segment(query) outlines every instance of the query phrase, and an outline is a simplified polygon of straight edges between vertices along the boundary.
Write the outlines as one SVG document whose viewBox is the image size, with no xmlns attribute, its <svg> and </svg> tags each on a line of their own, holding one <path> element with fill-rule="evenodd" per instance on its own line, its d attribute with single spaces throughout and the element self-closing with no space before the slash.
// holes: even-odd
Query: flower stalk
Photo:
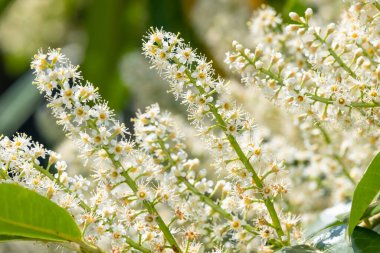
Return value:
<svg viewBox="0 0 380 253">
<path fill-rule="evenodd" d="M 190 118 L 193 118 L 196 125 L 202 124 L 202 118 L 207 115 L 218 124 L 213 129 L 215 130 L 219 128 L 224 133 L 225 137 L 228 141 L 232 151 L 237 155 L 238 159 L 251 177 L 255 187 L 255 193 L 262 199 L 271 221 L 267 226 L 272 228 L 277 235 L 279 241 L 284 245 L 288 244 L 288 238 L 284 239 L 286 237 L 281 224 L 279 216 L 274 206 L 272 197 L 265 195 L 271 192 L 270 186 L 265 183 L 253 167 L 249 159 L 243 151 L 240 145 L 234 135 L 238 135 L 246 131 L 250 131 L 248 126 L 241 126 L 231 119 L 235 117 L 230 105 L 226 105 L 222 110 L 219 106 L 220 92 L 224 84 L 222 80 L 213 80 L 212 76 L 213 74 L 210 64 L 205 62 L 205 59 L 199 58 L 193 53 L 188 45 L 184 45 L 181 39 L 174 35 L 157 30 L 152 30 L 152 33 L 147 37 L 148 39 L 144 46 L 144 52 L 151 61 L 154 67 L 158 69 L 171 84 L 172 90 L 176 97 L 181 96 L 189 107 Z M 242 117 L 241 121 L 245 122 L 250 119 Z M 261 155 L 260 149 L 256 149 L 256 154 Z M 285 188 L 281 186 L 275 189 L 280 190 Z M 182 91 L 186 87 L 188 91 Z"/>
</svg>

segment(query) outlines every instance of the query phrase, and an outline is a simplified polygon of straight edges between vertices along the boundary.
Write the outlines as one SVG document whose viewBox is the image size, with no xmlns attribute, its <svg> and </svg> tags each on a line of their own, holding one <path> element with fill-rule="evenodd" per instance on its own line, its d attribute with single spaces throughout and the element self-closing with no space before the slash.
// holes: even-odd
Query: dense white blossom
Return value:
<svg viewBox="0 0 380 253">
<path fill-rule="evenodd" d="M 285 25 L 281 17 L 272 8 L 264 6 L 255 11 L 249 22 L 248 46 L 233 40 L 232 51 L 226 53 L 225 63 L 240 76 L 246 86 L 239 89 L 237 97 L 232 84 L 218 76 L 211 63 L 176 34 L 152 28 L 144 38 L 143 53 L 158 72 L 170 85 L 170 92 L 187 107 L 189 121 L 199 134 L 185 137 L 185 130 L 169 112 L 162 112 L 158 104 L 154 104 L 137 113 L 133 121 L 133 136 L 101 97 L 96 87 L 82 77 L 78 66 L 74 66 L 59 49 L 37 52 L 31 64 L 35 77 L 34 84 L 45 97 L 54 117 L 77 148 L 85 165 L 91 169 L 91 177 L 70 173 L 71 163 L 63 160 L 61 155 L 44 147 L 22 134 L 17 134 L 12 138 L 0 136 L 0 182 L 12 182 L 33 190 L 68 210 L 82 231 L 84 242 L 95 252 L 266 252 L 274 252 L 283 247 L 303 242 L 301 224 L 323 208 L 350 200 L 352 191 L 368 161 L 378 151 L 380 115 L 379 18 L 380 5 L 375 1 L 347 1 L 350 5 L 337 23 L 323 24 L 313 18 L 313 9 L 307 9 L 303 16 L 290 12 L 291 24 Z M 293 122 L 299 134 L 301 144 L 292 143 L 284 137 L 277 136 L 254 120 L 248 107 L 256 107 L 257 101 L 250 101 L 248 94 L 252 86 L 257 87 L 271 102 L 290 111 L 285 120 Z M 199 138 L 207 151 L 196 157 L 184 143 Z M 288 211 L 297 209 L 297 215 Z"/>
<path fill-rule="evenodd" d="M 261 140 L 255 140 L 255 124 L 248 114 L 236 105 L 235 101 L 220 97 L 224 93 L 228 93 L 228 83 L 220 78 L 215 78 L 211 64 L 202 56 L 197 55 L 183 63 L 178 59 L 179 53 L 186 49 L 190 52 L 189 45 L 185 44 L 177 35 L 153 28 L 152 32 L 147 35 L 147 40 L 143 45 L 144 53 L 150 60 L 152 64 L 170 84 L 171 91 L 177 98 L 181 98 L 183 103 L 187 105 L 190 119 L 210 147 L 216 158 L 216 164 L 220 171 L 227 170 L 229 177 L 227 178 L 236 184 L 223 201 L 222 207 L 231 212 L 238 210 L 242 216 L 253 214 L 257 220 L 266 220 L 261 230 L 268 231 L 262 239 L 264 242 L 270 239 L 274 239 L 285 245 L 298 238 L 291 238 L 285 236 L 281 222 L 281 217 L 274 206 L 274 200 L 277 195 L 282 195 L 287 192 L 285 183 L 278 179 L 271 168 L 272 163 L 277 163 L 274 158 L 266 156 L 261 146 Z M 262 203 L 264 209 L 255 202 Z M 259 230 L 257 235 L 262 235 Z"/>
</svg>

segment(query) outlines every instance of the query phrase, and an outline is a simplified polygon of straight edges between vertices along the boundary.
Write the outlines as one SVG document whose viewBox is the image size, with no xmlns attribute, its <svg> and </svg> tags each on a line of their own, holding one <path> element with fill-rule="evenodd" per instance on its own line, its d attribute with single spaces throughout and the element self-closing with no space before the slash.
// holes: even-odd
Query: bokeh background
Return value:
<svg viewBox="0 0 380 253">
<path fill-rule="evenodd" d="M 144 35 L 150 27 L 164 27 L 167 31 L 180 32 L 182 37 L 191 42 L 192 46 L 212 60 L 218 73 L 225 77 L 229 74 L 223 63 L 224 54 L 230 47 L 232 39 L 243 39 L 247 31 L 246 24 L 253 10 L 263 4 L 272 5 L 280 13 L 286 14 L 290 11 L 303 12 L 307 5 L 324 12 L 327 19 L 334 18 L 334 6 L 326 1 L 276 0 L 269 1 L 259 0 L 214 0 L 210 1 L 198 0 L 117 0 L 107 1 L 85 0 L 0 0 L 0 134 L 11 135 L 18 131 L 27 133 L 51 149 L 63 139 L 62 133 L 49 116 L 43 100 L 31 83 L 33 78 L 29 65 L 34 54 L 41 48 L 45 50 L 49 47 L 59 47 L 76 64 L 80 64 L 84 77 L 98 86 L 104 98 L 120 117 L 128 121 L 137 109 L 159 101 L 162 107 L 167 108 L 175 112 L 181 112 L 180 108 L 165 91 L 166 87 L 149 67 L 146 61 L 141 54 L 141 43 Z"/>
<path fill-rule="evenodd" d="M 254 10 L 264 4 L 270 5 L 283 15 L 284 22 L 290 22 L 287 15 L 291 10 L 302 14 L 307 7 L 312 7 L 315 12 L 319 12 L 319 17 L 328 20 L 335 20 L 338 16 L 340 1 L 314 0 L 182 0 L 0 0 L 0 134 L 11 136 L 17 132 L 24 132 L 40 143 L 63 154 L 64 158 L 70 160 L 67 146 L 63 133 L 52 118 L 43 98 L 32 84 L 33 76 L 29 66 L 33 55 L 40 49 L 60 47 L 74 64 L 80 64 L 83 77 L 98 86 L 103 97 L 115 111 L 118 116 L 128 125 L 137 110 L 156 102 L 163 108 L 186 118 L 183 108 L 166 92 L 167 84 L 158 77 L 155 71 L 151 70 L 147 61 L 141 53 L 141 46 L 144 35 L 152 27 L 160 27 L 175 33 L 180 32 L 182 37 L 191 43 L 192 47 L 212 60 L 217 73 L 225 78 L 238 81 L 223 62 L 225 53 L 230 49 L 232 40 L 249 42 L 247 23 Z M 273 124 L 269 122 L 283 120 L 278 111 L 262 98 L 255 96 L 256 118 L 273 131 L 281 131 L 288 136 L 286 124 Z M 25 247 L 24 243 L 0 244 L 0 252 L 46 252 L 46 248 Z M 252 98 L 243 97 L 238 87 L 234 94 L 242 101 L 253 102 Z M 55 252 L 55 247 L 47 251 Z"/>
</svg>

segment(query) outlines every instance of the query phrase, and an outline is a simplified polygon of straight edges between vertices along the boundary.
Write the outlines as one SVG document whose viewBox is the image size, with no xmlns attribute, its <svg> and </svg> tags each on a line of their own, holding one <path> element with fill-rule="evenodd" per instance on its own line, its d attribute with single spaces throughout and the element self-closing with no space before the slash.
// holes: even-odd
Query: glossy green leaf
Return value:
<svg viewBox="0 0 380 253">
<path fill-rule="evenodd" d="M 370 205 L 367 209 L 363 215 L 361 219 L 368 218 L 369 218 L 379 213 L 380 213 L 380 201 L 376 201 L 376 202 Z"/>
<path fill-rule="evenodd" d="M 380 251 L 380 235 L 372 230 L 360 227 L 356 227 L 352 235 L 351 239 L 353 248 L 355 253 L 379 253 Z"/>
<path fill-rule="evenodd" d="M 380 153 L 378 153 L 372 161 L 368 167 L 360 181 L 355 189 L 352 203 L 349 221 L 348 226 L 348 234 L 351 235 L 355 227 L 359 222 L 368 207 L 379 192 L 380 190 Z"/>
<path fill-rule="evenodd" d="M 30 238 L 19 236 L 4 235 L 0 235 L 0 242 L 4 241 L 19 240 L 31 240 Z"/>
<path fill-rule="evenodd" d="M 0 212 L 0 240 L 11 239 L 25 239 L 51 241 L 75 241 L 77 242 L 81 240 L 81 232 L 72 217 L 67 211 L 48 199 L 35 192 L 15 184 L 2 183 L 0 186 L 0 201 L 1 205 Z"/>
</svg>

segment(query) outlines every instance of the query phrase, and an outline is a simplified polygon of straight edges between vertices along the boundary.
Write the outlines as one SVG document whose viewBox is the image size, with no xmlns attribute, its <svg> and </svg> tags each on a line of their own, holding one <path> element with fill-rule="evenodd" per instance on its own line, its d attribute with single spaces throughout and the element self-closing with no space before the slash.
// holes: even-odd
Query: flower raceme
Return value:
<svg viewBox="0 0 380 253">
<path fill-rule="evenodd" d="M 233 50 L 227 54 L 225 61 L 229 67 L 242 75 L 242 81 L 248 85 L 256 85 L 272 100 L 291 109 L 299 114 L 304 114 L 308 117 L 330 122 L 338 120 L 348 125 L 354 123 L 367 128 L 368 125 L 377 127 L 379 123 L 380 92 L 378 86 L 380 79 L 380 68 L 378 62 L 379 47 L 378 38 L 378 18 L 379 10 L 375 3 L 359 2 L 353 4 L 343 15 L 339 24 L 331 23 L 324 29 L 314 24 L 312 18 L 313 13 L 311 9 L 307 9 L 303 18 L 295 13 L 290 13 L 290 17 L 295 23 L 287 26 L 279 25 L 275 28 L 264 26 L 251 28 L 253 34 L 258 29 L 266 36 L 255 36 L 253 49 L 244 47 L 240 42 L 233 41 Z M 257 17 L 261 17 L 265 13 L 269 14 L 268 7 L 258 11 Z M 272 18 L 278 17 L 272 14 Z M 270 38 L 271 43 L 266 42 Z"/>
<path fill-rule="evenodd" d="M 378 128 L 377 123 L 378 105 L 376 105 L 378 84 L 378 68 L 376 63 L 378 48 L 378 32 L 376 33 L 379 9 L 375 1 L 357 1 L 344 11 L 341 20 L 336 24 L 318 23 L 318 17 L 314 17 L 310 8 L 303 17 L 294 13 L 290 14 L 295 24 L 285 25 L 280 16 L 271 7 L 266 6 L 255 11 L 249 25 L 247 36 L 250 42 L 240 43 L 235 40 L 232 44 L 232 50 L 226 54 L 225 63 L 240 76 L 247 89 L 255 88 L 278 107 L 287 108 L 291 113 L 287 115 L 297 119 L 292 121 L 300 131 L 306 149 L 310 149 L 310 165 L 305 171 L 311 181 L 323 179 L 324 187 L 319 186 L 320 191 L 332 192 L 331 203 L 348 200 L 361 174 L 361 170 L 378 151 Z M 356 73 L 357 79 L 353 78 L 345 66 L 349 67 Z M 355 36 L 360 34 L 361 38 L 353 42 L 350 34 Z M 300 186 L 299 182 L 292 181 L 292 185 Z M 360 92 L 357 85 L 362 79 Z M 309 30 L 300 24 L 308 24 Z M 317 34 L 325 40 L 319 41 Z M 323 203 L 328 202 L 324 194 Z M 342 61 L 335 61 L 338 55 Z M 339 48 L 334 45 L 339 41 Z M 303 198 L 302 203 L 308 202 Z M 271 19 L 275 22 L 266 22 Z M 319 198 L 314 196 L 314 200 Z"/>
<path fill-rule="evenodd" d="M 36 85 L 46 96 L 54 115 L 70 137 L 80 148 L 81 154 L 93 169 L 93 178 L 98 183 L 83 215 L 85 217 L 84 232 L 88 241 L 105 250 L 122 250 L 134 248 L 143 252 L 160 251 L 164 248 L 170 248 L 174 252 L 189 250 L 196 252 L 214 247 L 228 239 L 235 248 L 244 247 L 253 238 L 256 246 L 275 238 L 275 232 L 270 223 L 270 215 L 264 212 L 265 201 L 254 197 L 262 194 L 268 203 L 276 194 L 285 193 L 285 188 L 281 182 L 276 181 L 262 189 L 256 187 L 244 189 L 245 186 L 253 186 L 248 178 L 235 189 L 232 182 L 220 181 L 215 185 L 204 177 L 204 172 L 194 173 L 199 163 L 198 159 L 188 159 L 181 140 L 175 130 L 168 115 L 161 114 L 157 105 L 147 108 L 147 112 L 138 114 L 135 123 L 136 143 L 127 139 L 127 132 L 123 124 L 114 119 L 113 113 L 101 99 L 95 88 L 89 83 L 82 85 L 82 79 L 77 67 L 72 66 L 67 58 L 57 50 L 51 50 L 46 54 L 39 52 L 32 64 L 36 77 Z M 297 222 L 288 223 L 290 215 L 277 214 L 283 221 L 282 227 L 291 233 L 298 234 Z M 166 224 L 157 210 L 159 206 L 174 214 L 173 219 Z M 240 179 L 239 175 L 248 174 L 236 164 L 229 169 L 236 175 L 230 180 Z M 284 168 L 279 164 L 270 163 L 274 175 Z M 223 199 L 215 200 L 211 194 L 215 193 L 221 188 L 224 195 Z M 256 164 L 269 166 L 269 162 L 256 160 Z M 281 238 L 284 245 L 294 238 Z M 251 150 L 258 155 L 261 151 L 258 146 Z M 227 101 L 223 101 L 224 108 L 228 108 Z M 255 219 L 246 219 L 247 214 Z M 269 171 L 265 177 L 271 178 Z M 214 238 L 210 242 L 205 238 Z M 255 210 L 260 213 L 253 215 Z M 205 109 L 210 108 L 205 103 Z M 240 200 L 244 195 L 244 201 Z"/>
<path fill-rule="evenodd" d="M 251 44 L 244 45 L 236 41 L 232 43 L 233 50 L 226 54 L 225 63 L 240 75 L 244 84 L 256 87 L 272 102 L 281 107 L 286 108 L 295 116 L 307 149 L 311 148 L 310 165 L 308 170 L 317 181 L 323 178 L 325 191 L 334 192 L 333 203 L 349 198 L 360 176 L 358 168 L 364 168 L 373 155 L 377 153 L 379 100 L 378 94 L 379 74 L 378 56 L 379 52 L 378 41 L 378 23 L 379 5 L 372 1 L 356 1 L 343 14 L 338 24 L 318 24 L 311 9 L 307 10 L 303 17 L 295 13 L 290 14 L 293 24 L 286 25 L 279 21 L 274 28 L 264 20 L 277 20 L 281 17 L 269 7 L 261 8 L 254 13 L 250 29 Z M 318 153 L 322 154 L 323 159 L 316 159 Z M 353 151 L 358 146 L 364 151 Z M 318 139 L 312 136 L 319 132 Z M 339 184 L 330 182 L 336 182 L 339 175 Z M 342 126 L 346 131 L 341 132 Z M 332 185 L 335 190 L 329 189 Z M 323 168 L 328 169 L 327 174 Z"/>
<path fill-rule="evenodd" d="M 182 139 L 169 114 L 160 113 L 160 107 L 156 104 L 151 106 L 143 113 L 138 113 L 137 118 L 134 120 L 137 143 L 147 152 L 151 154 L 162 169 L 170 171 L 171 177 L 167 176 L 166 180 L 161 181 L 177 192 L 186 192 L 183 202 L 179 200 L 176 212 L 180 220 L 184 220 L 191 221 L 192 229 L 197 231 L 198 238 L 213 238 L 213 241 L 219 243 L 227 240 L 231 242 L 236 250 L 246 250 L 253 238 L 259 238 L 258 234 L 267 227 L 261 227 L 254 225 L 250 219 L 245 218 L 244 212 L 240 206 L 244 204 L 236 193 L 228 189 L 234 188 L 232 182 L 223 180 L 218 181 L 214 184 L 211 180 L 206 179 L 204 170 L 197 170 L 199 163 L 199 159 L 189 159 Z M 215 201 L 213 196 L 218 194 L 219 191 L 223 192 L 221 199 Z M 184 187 L 188 191 L 183 191 Z M 249 198 L 244 200 L 249 202 Z"/>
<path fill-rule="evenodd" d="M 10 139 L 7 137 L 0 137 L 0 176 L 1 180 L 12 181 L 37 192 L 45 196 L 54 201 L 58 204 L 68 209 L 79 223 L 82 218 L 83 213 L 89 211 L 87 206 L 82 199 L 90 184 L 88 180 L 79 175 L 71 178 L 66 171 L 67 165 L 65 161 L 60 160 L 60 155 L 52 151 L 45 149 L 41 144 L 34 142 L 24 134 L 19 134 Z M 57 172 L 55 174 L 51 174 L 47 171 L 54 166 Z M 43 168 L 40 161 L 46 161 L 47 167 Z"/>
<path fill-rule="evenodd" d="M 153 29 L 146 37 L 143 47 L 144 53 L 161 75 L 170 83 L 171 91 L 177 99 L 181 98 L 182 102 L 188 106 L 189 118 L 214 152 L 219 157 L 217 161 L 220 171 L 226 170 L 230 177 L 236 184 L 230 195 L 224 200 L 222 205 L 229 211 L 235 210 L 240 206 L 240 215 L 252 215 L 255 223 L 259 225 L 258 235 L 264 241 L 274 240 L 283 245 L 289 245 L 291 241 L 299 239 L 299 232 L 295 226 L 290 226 L 289 231 L 285 223 L 285 216 L 274 205 L 275 197 L 286 193 L 287 191 L 284 179 L 277 176 L 284 169 L 281 163 L 266 155 L 260 144 L 260 140 L 255 140 L 254 124 L 250 116 L 237 106 L 235 101 L 227 100 L 222 94 L 228 92 L 228 84 L 220 78 L 215 78 L 211 64 L 203 57 L 196 54 L 189 45 L 176 35 L 159 29 Z"/>
<path fill-rule="evenodd" d="M 156 205 L 163 200 L 155 198 L 157 190 L 151 182 L 157 172 L 157 167 L 147 155 L 134 148 L 134 142 L 126 138 L 128 133 L 124 125 L 115 119 L 112 111 L 101 98 L 94 86 L 88 82 L 83 85 L 80 73 L 59 50 L 50 50 L 47 54 L 39 52 L 31 64 L 36 76 L 35 83 L 40 91 L 45 94 L 53 114 L 69 136 L 78 146 L 85 161 L 90 161 L 93 168 L 93 178 L 98 182 L 94 195 L 91 200 L 92 214 L 95 220 L 95 226 L 87 226 L 86 235 L 89 240 L 110 250 L 126 250 L 132 247 L 143 252 L 168 247 L 175 252 L 182 252 L 172 233 L 176 232 L 168 227 L 156 209 Z"/>
<path fill-rule="evenodd" d="M 93 177 L 98 183 L 84 216 L 91 217 L 91 223 L 85 223 L 85 234 L 90 242 L 105 248 L 104 240 L 111 249 L 126 249 L 131 247 L 144 252 L 164 247 L 166 240 L 174 251 L 180 251 L 184 248 L 200 249 L 201 245 L 196 239 L 207 236 L 201 231 L 209 231 L 208 227 L 213 227 L 214 234 L 208 235 L 215 239 L 206 248 L 214 247 L 216 242 L 227 240 L 228 230 L 234 234 L 231 240 L 238 240 L 240 244 L 233 243 L 237 247 L 257 237 L 259 244 L 274 239 L 285 245 L 298 237 L 290 238 L 276 235 L 277 230 L 300 236 L 296 225 L 299 220 L 275 211 L 273 201 L 275 196 L 286 192 L 285 185 L 274 176 L 284 169 L 281 164 L 259 157 L 262 152 L 258 142 L 250 145 L 249 158 L 255 165 L 269 168 L 258 182 L 260 186 L 254 186 L 244 170 L 242 162 L 229 163 L 223 160 L 233 174 L 231 182 L 219 181 L 212 189 L 213 183 L 205 179 L 203 171 L 196 175 L 194 170 L 199 162 L 188 158 L 167 115 L 159 113 L 158 106 L 149 107 L 147 112 L 138 114 L 135 124 L 137 143 L 126 139 L 127 131 L 123 125 L 114 119 L 113 113 L 101 99 L 96 89 L 89 82 L 82 86 L 80 73 L 59 50 L 51 50 L 46 54 L 40 52 L 35 58 L 32 65 L 36 75 L 35 83 L 40 91 L 44 93 L 55 116 L 73 141 L 81 148 L 82 156 L 94 167 Z M 232 126 L 222 129 L 237 143 L 235 138 L 244 139 L 241 133 L 248 132 L 247 116 L 232 106 L 231 102 L 224 99 L 217 100 L 213 105 L 213 96 L 207 95 L 201 97 L 187 93 L 200 103 L 204 112 L 220 106 L 216 113 Z M 191 78 L 199 78 L 204 81 L 212 82 L 210 65 L 202 58 L 202 66 L 193 72 Z M 175 213 L 175 218 L 167 226 L 156 209 L 157 204 L 164 205 Z M 198 59 L 188 46 L 178 54 L 179 64 L 185 64 Z M 211 193 L 217 191 L 221 186 L 224 193 L 224 198 L 219 200 L 220 204 L 212 198 Z M 192 226 L 174 237 L 177 227 L 182 227 L 183 222 L 190 222 Z M 272 228 L 271 218 L 282 219 L 277 228 Z M 221 216 L 227 223 L 219 223 L 217 218 L 211 219 L 215 215 Z M 234 130 L 233 126 L 242 120 L 246 122 Z M 215 94 L 215 87 L 203 89 Z M 222 159 L 236 159 L 236 153 Z M 233 187 L 233 181 L 240 180 L 238 187 Z M 269 206 L 271 213 L 265 212 L 265 206 Z M 201 125 L 201 118 L 193 120 Z M 228 146 L 225 139 L 221 146 Z M 141 230 L 142 225 L 151 228 Z M 139 233 L 142 239 L 135 238 Z M 246 220 L 247 215 L 254 218 Z M 240 151 L 240 156 L 247 155 Z M 126 214 L 129 219 L 123 219 Z M 140 244 L 135 243 L 140 239 Z"/>
<path fill-rule="evenodd" d="M 64 129 L 69 135 L 78 140 L 78 144 L 86 150 L 82 153 L 92 154 L 97 151 L 97 147 L 110 144 L 110 152 L 118 156 L 129 153 L 132 149 L 132 143 L 124 138 L 123 138 L 127 132 L 125 125 L 114 119 L 113 113 L 107 105 L 107 103 L 101 100 L 96 88 L 88 82 L 82 86 L 81 81 L 82 78 L 77 66 L 73 66 L 66 57 L 57 50 L 51 50 L 46 54 L 41 52 L 35 56 L 31 66 L 36 76 L 35 83 L 40 92 L 44 93 L 54 116 L 58 119 L 57 123 L 63 126 Z M 121 136 L 121 140 L 117 139 Z"/>
<path fill-rule="evenodd" d="M 91 245 L 90 252 L 225 252 L 238 251 L 272 252 L 302 240 L 299 217 L 288 212 L 287 208 L 298 200 L 288 201 L 293 195 L 288 193 L 289 180 L 285 162 L 277 159 L 267 139 L 263 140 L 258 128 L 249 113 L 232 98 L 230 84 L 216 75 L 211 63 L 175 34 L 152 28 L 144 38 L 143 51 L 153 66 L 170 85 L 170 92 L 187 107 L 189 119 L 208 148 L 216 174 L 202 168 L 206 165 L 186 150 L 185 141 L 170 114 L 161 112 L 157 104 L 147 107 L 144 112 L 139 111 L 134 120 L 134 137 L 129 133 L 91 83 L 83 80 L 78 66 L 74 66 L 59 49 L 49 49 L 46 53 L 39 51 L 30 64 L 36 77 L 34 83 L 47 100 L 52 113 L 67 135 L 76 145 L 85 164 L 92 168 L 91 177 L 87 179 L 79 175 L 69 176 L 69 167 L 57 153 L 48 150 L 21 133 L 11 138 L 0 136 L 0 182 L 11 181 L 38 192 L 69 211 L 81 229 L 85 243 Z M 379 124 L 379 32 L 378 20 L 380 7 L 375 1 L 354 1 L 339 23 L 320 28 L 312 18 L 312 10 L 308 9 L 303 17 L 295 13 L 289 14 L 294 23 L 286 26 L 273 9 L 266 7 L 255 12 L 250 31 L 253 43 L 252 48 L 246 48 L 236 40 L 225 61 L 229 67 L 240 74 L 245 84 L 257 86 L 272 100 L 296 113 L 308 153 L 309 169 L 290 173 L 301 177 L 293 180 L 294 185 L 308 177 L 320 182 L 324 174 L 327 192 L 337 190 L 336 197 L 345 200 L 356 181 L 358 172 L 346 166 L 351 160 L 360 168 L 377 145 L 378 133 L 374 130 Z M 340 120 L 348 127 L 360 125 L 360 130 L 353 134 L 347 131 L 343 134 L 330 137 L 323 125 L 323 121 L 336 122 Z M 338 190 L 335 175 L 346 177 Z M 369 140 L 366 146 L 350 147 L 360 139 L 361 144 Z M 368 150 L 366 155 L 356 151 L 364 147 Z M 349 140 L 343 141 L 345 135 L 350 135 Z M 84 252 L 79 245 L 77 252 Z"/>
</svg>

